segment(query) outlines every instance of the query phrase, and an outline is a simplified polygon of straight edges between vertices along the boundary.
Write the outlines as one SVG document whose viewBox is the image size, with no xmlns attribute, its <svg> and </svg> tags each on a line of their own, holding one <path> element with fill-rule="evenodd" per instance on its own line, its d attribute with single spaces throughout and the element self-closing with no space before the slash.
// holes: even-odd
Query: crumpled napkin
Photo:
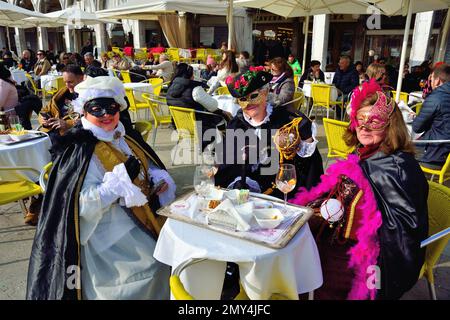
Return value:
<svg viewBox="0 0 450 320">
<path fill-rule="evenodd" d="M 113 193 L 120 197 L 120 205 L 124 205 L 129 208 L 136 206 L 142 206 L 148 202 L 147 197 L 141 192 L 140 188 L 133 184 L 126 170 L 125 165 L 122 163 L 115 166 L 111 172 L 106 172 L 104 176 L 103 181 Z"/>
<path fill-rule="evenodd" d="M 239 231 L 247 231 L 251 229 L 249 223 L 252 216 L 247 213 L 252 211 L 246 207 L 238 206 L 238 208 L 234 206 L 232 202 L 228 199 L 226 199 L 217 207 L 211 212 L 213 213 L 219 211 L 225 211 L 228 216 L 234 219 L 236 223 L 236 229 Z"/>
</svg>

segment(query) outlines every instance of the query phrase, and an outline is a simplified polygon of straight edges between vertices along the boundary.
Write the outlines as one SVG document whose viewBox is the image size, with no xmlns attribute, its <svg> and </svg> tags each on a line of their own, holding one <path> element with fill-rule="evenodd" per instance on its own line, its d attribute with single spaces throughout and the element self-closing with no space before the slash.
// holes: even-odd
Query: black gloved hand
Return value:
<svg viewBox="0 0 450 320">
<path fill-rule="evenodd" d="M 140 164 L 138 160 L 133 156 L 130 156 L 124 164 L 126 168 L 127 172 L 129 176 L 132 181 L 137 177 L 140 171 Z"/>
</svg>

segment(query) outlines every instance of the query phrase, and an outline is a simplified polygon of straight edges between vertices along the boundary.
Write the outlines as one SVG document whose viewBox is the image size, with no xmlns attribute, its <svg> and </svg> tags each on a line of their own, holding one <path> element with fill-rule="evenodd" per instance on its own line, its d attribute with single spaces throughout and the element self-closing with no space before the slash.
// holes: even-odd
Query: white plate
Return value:
<svg viewBox="0 0 450 320">
<path fill-rule="evenodd" d="M 20 135 L 10 134 L 9 135 L 10 139 L 14 141 L 21 141 L 30 139 L 34 137 L 35 135 L 28 133 Z"/>
</svg>

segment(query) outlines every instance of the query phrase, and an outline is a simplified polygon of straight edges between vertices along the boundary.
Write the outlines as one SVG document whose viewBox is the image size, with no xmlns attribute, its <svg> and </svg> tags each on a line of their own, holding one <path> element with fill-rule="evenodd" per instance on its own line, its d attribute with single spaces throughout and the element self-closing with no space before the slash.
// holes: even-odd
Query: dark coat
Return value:
<svg viewBox="0 0 450 320">
<path fill-rule="evenodd" d="M 413 131 L 418 133 L 423 132 L 425 133 L 419 139 L 426 140 L 446 140 L 450 139 L 450 82 L 447 82 L 434 90 L 425 100 L 420 113 L 414 120 L 412 125 Z M 445 144 L 426 144 L 424 148 L 424 153 L 420 161 L 437 164 L 444 164 L 450 151 L 450 143 Z"/>
<path fill-rule="evenodd" d="M 424 262 L 425 254 L 425 249 L 420 247 L 420 242 L 428 237 L 428 213 L 427 209 L 428 183 L 420 167 L 411 153 L 397 152 L 391 155 L 387 156 L 382 153 L 378 153 L 368 159 L 361 161 L 360 164 L 363 171 L 370 183 L 379 209 L 382 215 L 382 224 L 378 231 L 380 243 L 380 254 L 378 260 L 378 265 L 381 271 L 381 286 L 377 293 L 377 299 L 397 299 L 414 286 L 418 279 L 421 268 Z"/>
<path fill-rule="evenodd" d="M 21 66 L 22 64 L 22 69 L 27 72 L 33 71 L 35 63 L 36 63 L 36 58 L 30 58 L 29 60 L 25 60 L 23 57 L 20 61 Z"/>
<path fill-rule="evenodd" d="M 196 81 L 179 77 L 177 77 L 172 82 L 168 89 L 166 96 L 167 104 L 171 106 L 187 108 L 197 110 L 195 111 L 209 112 L 207 109 L 193 99 L 192 93 L 194 88 L 200 86 L 205 87 L 205 85 L 201 82 Z M 199 139 L 203 150 L 211 141 L 203 141 L 202 137 L 206 130 L 214 128 L 224 120 L 221 110 L 216 110 L 213 115 L 208 114 L 196 113 L 195 117 L 198 122 L 201 122 L 202 128 L 197 131 L 202 133 L 202 135 Z"/>
<path fill-rule="evenodd" d="M 200 82 L 180 77 L 178 77 L 173 80 L 168 89 L 166 95 L 167 104 L 170 106 L 174 106 L 194 109 L 200 111 L 206 111 L 204 107 L 193 99 L 192 94 L 193 89 L 198 86 L 204 86 L 204 84 Z"/>
<path fill-rule="evenodd" d="M 346 71 L 343 71 L 338 68 L 335 73 L 333 80 L 333 84 L 340 90 L 342 91 L 344 95 L 348 95 L 353 89 L 359 85 L 359 76 L 353 64 L 350 64 L 350 65 Z"/>
<path fill-rule="evenodd" d="M 216 150 L 218 160 L 224 162 L 220 166 L 215 178 L 216 185 L 226 188 L 234 180 L 242 175 L 244 169 L 246 177 L 256 181 L 260 185 L 262 193 L 273 186 L 278 168 L 279 154 L 272 155 L 273 150 L 276 150 L 272 138 L 274 131 L 298 117 L 303 118 L 299 125 L 299 130 L 302 140 L 306 140 L 312 136 L 311 127 L 311 121 L 303 114 L 299 112 L 292 113 L 283 108 L 274 108 L 268 122 L 264 123 L 260 129 L 266 133 L 259 139 L 256 135 L 253 127 L 244 119 L 242 110 L 239 110 L 237 114 L 230 122 L 227 127 L 227 134 L 241 130 L 249 137 L 245 140 L 245 145 L 252 145 L 252 141 L 256 141 L 256 161 L 257 165 L 250 163 L 243 165 L 241 159 L 243 153 L 241 150 L 242 145 L 237 144 L 237 138 L 233 139 L 229 136 L 225 136 L 223 143 L 219 144 Z M 307 158 L 302 158 L 297 155 L 291 160 L 284 162 L 294 164 L 297 170 L 297 183 L 296 188 L 287 196 L 292 197 L 300 186 L 308 189 L 315 185 L 320 181 L 320 177 L 323 173 L 322 159 L 316 147 L 316 149 L 312 156 Z M 264 164 L 260 163 L 262 155 L 261 152 L 265 146 L 272 147 L 266 151 L 269 158 L 276 162 L 275 167 L 275 171 L 272 175 L 268 173 L 264 174 L 264 170 L 270 167 L 274 167 L 274 163 Z M 276 188 L 272 195 L 283 199 L 283 194 Z M 227 152 L 232 151 L 233 155 L 227 157 Z"/>
</svg>

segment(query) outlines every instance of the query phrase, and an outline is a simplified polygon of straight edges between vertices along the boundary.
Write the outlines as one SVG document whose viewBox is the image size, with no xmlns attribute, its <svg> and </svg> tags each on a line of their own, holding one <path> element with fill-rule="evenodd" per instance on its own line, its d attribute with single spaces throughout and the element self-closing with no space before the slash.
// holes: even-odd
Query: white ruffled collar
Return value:
<svg viewBox="0 0 450 320">
<path fill-rule="evenodd" d="M 90 122 L 84 116 L 80 119 L 84 129 L 89 130 L 93 133 L 96 138 L 102 141 L 109 142 L 113 142 L 115 139 L 119 139 L 121 137 L 125 136 L 125 129 L 122 123 L 119 121 L 118 125 L 114 130 L 110 131 L 106 131 Z"/>
<path fill-rule="evenodd" d="M 260 122 L 259 123 L 255 121 L 251 118 L 244 113 L 246 112 L 243 112 L 243 116 L 246 121 L 252 126 L 254 127 L 258 127 L 262 125 L 268 121 L 272 113 L 273 109 L 273 107 L 269 104 L 267 104 L 266 109 L 266 113 L 267 111 L 266 117 Z"/>
</svg>

